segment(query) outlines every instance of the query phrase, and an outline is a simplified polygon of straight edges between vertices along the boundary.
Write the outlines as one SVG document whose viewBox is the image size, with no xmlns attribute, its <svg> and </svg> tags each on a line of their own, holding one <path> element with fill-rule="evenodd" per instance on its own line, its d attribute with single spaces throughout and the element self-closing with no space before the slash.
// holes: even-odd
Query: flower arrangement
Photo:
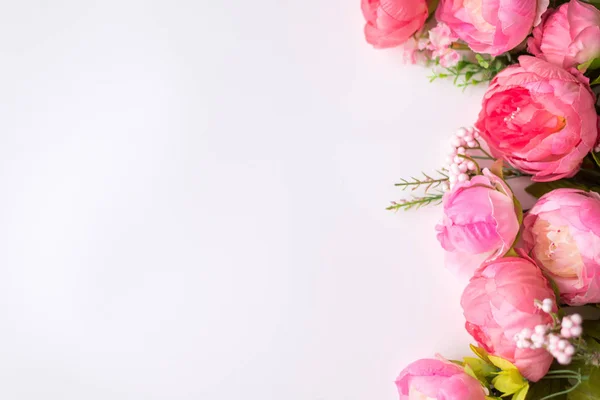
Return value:
<svg viewBox="0 0 600 400">
<path fill-rule="evenodd" d="M 460 128 L 451 139 L 451 149 L 444 167 L 421 178 L 402 179 L 396 186 L 422 193 L 391 203 L 389 210 L 405 210 L 441 203 L 444 215 L 435 231 L 445 254 L 445 264 L 454 274 L 469 279 L 461 299 L 466 329 L 477 344 L 470 347 L 475 355 L 448 361 L 441 356 L 416 361 L 404 368 L 396 380 L 400 400 L 493 400 L 600 399 L 600 124 L 598 95 L 600 89 L 600 0 L 362 0 L 366 41 L 377 48 L 402 47 L 404 61 L 433 68 L 431 80 L 449 78 L 459 87 L 489 83 L 478 119 L 471 127 Z M 528 210 L 524 210 L 510 185 L 511 179 L 529 177 L 527 192 L 539 200 Z"/>
</svg>

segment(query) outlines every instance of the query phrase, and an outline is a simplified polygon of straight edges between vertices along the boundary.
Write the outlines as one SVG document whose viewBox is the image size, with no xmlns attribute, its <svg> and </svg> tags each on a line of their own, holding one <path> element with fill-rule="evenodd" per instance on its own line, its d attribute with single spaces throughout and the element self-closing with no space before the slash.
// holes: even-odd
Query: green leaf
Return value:
<svg viewBox="0 0 600 400">
<path fill-rule="evenodd" d="M 588 378 L 574 390 L 567 395 L 567 400 L 600 400 L 600 367 L 592 367 L 590 370 L 586 371 Z"/>
<path fill-rule="evenodd" d="M 527 379 L 526 381 L 517 369 L 510 369 L 508 370 L 504 370 L 498 373 L 498 374 L 492 381 L 492 383 L 496 389 L 504 393 L 503 398 L 505 394 L 506 395 L 514 394 L 518 392 L 523 388 L 528 385 Z"/>
<path fill-rule="evenodd" d="M 435 11 L 438 5 L 439 1 L 440 0 L 429 0 L 427 1 L 428 5 L 429 15 L 432 15 Z"/>
<path fill-rule="evenodd" d="M 512 400 L 525 400 L 529 389 L 529 384 L 527 384 L 527 385 L 521 388 L 521 390 L 520 390 L 513 395 Z"/>
<path fill-rule="evenodd" d="M 516 366 L 509 361 L 505 359 L 498 356 L 491 355 L 487 355 L 491 363 L 502 370 L 503 371 L 510 371 L 514 370 L 518 372 Z"/>
<path fill-rule="evenodd" d="M 490 65 L 489 62 L 484 59 L 480 54 L 476 54 L 476 58 L 480 66 L 486 69 L 489 68 Z"/>
<path fill-rule="evenodd" d="M 593 80 L 590 84 L 591 86 L 595 85 L 600 84 L 600 76 L 597 77 L 597 78 Z"/>
<path fill-rule="evenodd" d="M 489 363 L 491 363 L 488 356 L 490 356 L 489 355 L 486 350 L 480 347 L 475 346 L 471 344 L 470 345 L 470 349 L 480 358 L 485 361 Z"/>
<path fill-rule="evenodd" d="M 483 360 L 479 358 L 469 357 L 464 357 L 464 364 L 465 370 L 469 369 L 473 374 L 469 374 L 483 383 L 486 383 L 486 378 L 498 372 L 498 369 L 494 366 Z"/>
<path fill-rule="evenodd" d="M 584 72 L 588 70 L 592 70 L 600 68 L 600 58 L 596 58 L 588 61 L 584 63 L 578 65 L 577 68 L 580 72 Z"/>
<path fill-rule="evenodd" d="M 591 154 L 596 164 L 596 165 L 600 167 L 600 153 L 596 153 L 593 151 L 592 150 Z"/>
<path fill-rule="evenodd" d="M 466 374 L 480 381 L 481 381 L 479 377 L 477 375 L 469 365 L 464 365 L 464 370 Z"/>
<path fill-rule="evenodd" d="M 535 383 L 531 383 L 525 400 L 538 400 L 550 395 L 561 392 L 567 388 L 568 384 L 566 380 L 562 379 L 553 379 L 549 380 L 542 380 Z M 567 398 L 566 394 L 551 398 L 554 400 L 566 400 Z"/>
<path fill-rule="evenodd" d="M 564 188 L 572 188 L 585 190 L 589 190 L 589 188 L 582 184 L 576 183 L 570 180 L 564 179 L 559 180 L 550 182 L 536 182 L 525 188 L 526 192 L 537 198 L 539 198 L 555 189 Z"/>
<path fill-rule="evenodd" d="M 490 168 L 490 171 L 497 176 L 502 179 L 504 179 L 503 166 L 504 164 L 502 159 L 499 159 L 494 162 Z"/>
<path fill-rule="evenodd" d="M 583 322 L 583 326 L 584 334 L 589 336 L 595 339 L 600 340 L 600 321 L 594 321 L 586 320 Z"/>
</svg>

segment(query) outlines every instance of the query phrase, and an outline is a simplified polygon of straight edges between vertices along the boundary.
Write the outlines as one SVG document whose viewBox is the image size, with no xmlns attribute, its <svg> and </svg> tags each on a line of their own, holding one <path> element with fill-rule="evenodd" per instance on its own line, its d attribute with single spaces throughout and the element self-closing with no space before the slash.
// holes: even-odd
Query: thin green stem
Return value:
<svg viewBox="0 0 600 400">
<path fill-rule="evenodd" d="M 495 159 L 485 156 L 469 156 L 474 159 L 485 160 L 493 160 Z"/>
<path fill-rule="evenodd" d="M 449 178 L 442 178 L 438 179 L 428 180 L 423 181 L 403 182 L 393 184 L 396 186 L 400 186 L 404 187 L 411 186 L 418 186 L 426 184 L 430 184 L 441 183 L 449 180 L 447 179 Z"/>
<path fill-rule="evenodd" d="M 478 147 L 472 148 L 479 150 L 492 160 L 495 159 L 492 155 L 482 148 L 478 140 L 476 140 L 477 146 Z"/>
<path fill-rule="evenodd" d="M 574 371 L 570 370 L 549 370 L 546 375 L 561 374 L 571 374 L 576 376 L 580 376 L 580 374 Z"/>
<path fill-rule="evenodd" d="M 481 169 L 476 160 L 471 157 L 466 155 L 458 154 L 459 157 L 471 161 L 475 164 L 476 168 L 476 172 L 478 176 L 479 175 L 481 174 Z"/>
<path fill-rule="evenodd" d="M 398 210 L 403 209 L 408 210 L 412 208 L 420 208 L 424 206 L 429 205 L 433 203 L 437 205 L 441 203 L 444 194 L 437 194 L 423 197 L 418 197 L 411 200 L 403 200 L 399 202 L 392 202 L 392 205 L 386 208 L 388 210 Z"/>
<path fill-rule="evenodd" d="M 568 389 L 564 390 L 542 398 L 539 400 L 547 400 L 553 398 L 558 397 L 562 395 L 567 394 L 575 390 L 582 382 L 581 378 L 578 378 L 578 379 L 577 383 Z"/>
</svg>

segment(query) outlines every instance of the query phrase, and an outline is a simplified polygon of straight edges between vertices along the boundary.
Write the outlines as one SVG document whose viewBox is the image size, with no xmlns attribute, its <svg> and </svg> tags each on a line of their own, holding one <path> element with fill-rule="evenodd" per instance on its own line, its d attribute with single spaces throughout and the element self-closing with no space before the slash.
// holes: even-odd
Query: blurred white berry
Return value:
<svg viewBox="0 0 600 400">
<path fill-rule="evenodd" d="M 563 353 L 556 355 L 556 358 L 559 364 L 563 365 L 567 365 L 570 364 L 571 360 L 571 357 Z"/>
<path fill-rule="evenodd" d="M 561 340 L 557 343 L 557 347 L 559 350 L 563 350 L 566 349 L 569 344 L 570 346 L 570 343 L 566 340 Z"/>
<path fill-rule="evenodd" d="M 554 303 L 552 299 L 548 298 L 547 298 L 543 300 L 542 303 L 541 309 L 546 313 L 548 313 L 552 312 L 553 307 Z"/>
<path fill-rule="evenodd" d="M 534 329 L 535 333 L 542 335 L 545 335 L 546 331 L 547 333 L 548 327 L 545 325 L 536 325 Z"/>
<path fill-rule="evenodd" d="M 566 347 L 563 352 L 568 356 L 570 356 L 574 355 L 576 351 L 575 352 L 575 347 L 572 345 L 570 345 Z"/>
<path fill-rule="evenodd" d="M 581 315 L 577 314 L 572 314 L 570 317 L 570 318 L 574 325 L 580 325 L 583 323 L 583 319 L 582 319 Z"/>
<path fill-rule="evenodd" d="M 581 336 L 583 330 L 581 326 L 578 325 L 571 328 L 570 331 L 572 337 L 577 337 Z"/>
</svg>

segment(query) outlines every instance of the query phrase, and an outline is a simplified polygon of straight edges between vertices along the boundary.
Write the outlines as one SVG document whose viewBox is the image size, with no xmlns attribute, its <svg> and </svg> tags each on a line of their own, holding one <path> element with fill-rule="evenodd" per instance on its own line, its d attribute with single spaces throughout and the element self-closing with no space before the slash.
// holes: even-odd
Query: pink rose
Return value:
<svg viewBox="0 0 600 400">
<path fill-rule="evenodd" d="M 491 149 L 494 155 L 504 159 L 517 168 L 533 175 L 535 181 L 550 181 L 573 176 L 578 170 L 582 160 L 593 147 L 596 142 L 598 134 L 597 116 L 594 104 L 595 98 L 588 85 L 560 67 L 530 56 L 523 56 L 519 58 L 520 65 L 514 65 L 503 70 L 494 78 L 484 97 L 483 105 L 476 126 Z"/>
<path fill-rule="evenodd" d="M 543 377 L 549 369 L 553 359 L 552 355 L 544 349 L 521 349 L 517 348 L 514 336 L 525 328 L 534 329 L 535 325 L 551 323 L 552 318 L 534 305 L 534 300 L 541 300 L 554 297 L 553 291 L 541 271 L 530 259 L 514 257 L 497 259 L 478 270 L 463 292 L 461 302 L 466 320 L 466 329 L 484 349 L 490 353 L 506 359 L 514 363 L 524 377 L 532 381 L 537 381 Z"/>
<path fill-rule="evenodd" d="M 481 385 L 477 380 L 466 374 L 462 368 L 454 364 L 435 359 L 422 359 L 412 363 L 403 370 L 398 377 L 396 383 L 400 396 L 400 400 L 421 400 L 425 399 L 448 400 L 485 400 L 485 394 Z"/>
<path fill-rule="evenodd" d="M 580 305 L 588 303 L 600 303 L 600 194 L 572 189 L 557 189 L 543 196 L 530 211 L 524 220 L 523 240 L 526 250 L 530 252 L 539 265 L 556 283 L 560 291 L 562 301 L 572 305 Z"/>
<path fill-rule="evenodd" d="M 554 64 L 568 69 L 584 63 L 600 56 L 600 11 L 592 5 L 583 3 L 577 0 L 571 0 L 570 2 L 561 6 L 556 10 L 547 12 L 544 16 L 543 23 L 533 30 L 533 37 L 528 39 L 528 50 L 533 54 Z"/>
<path fill-rule="evenodd" d="M 471 277 L 473 273 L 482 263 L 504 255 L 511 247 L 519 231 L 519 223 L 516 215 L 512 192 L 503 180 L 484 168 L 484 176 L 479 175 L 474 177 L 469 181 L 457 183 L 450 191 L 446 192 L 443 199 L 444 217 L 442 223 L 436 226 L 438 240 L 446 251 L 446 264 L 449 269 L 458 275 Z"/>
<path fill-rule="evenodd" d="M 378 48 L 385 48 L 398 46 L 405 42 L 423 26 L 428 16 L 428 8 L 426 0 L 362 0 L 362 8 L 363 14 L 366 20 L 365 31 L 365 35 L 367 42 Z"/>
<path fill-rule="evenodd" d="M 550 0 L 441 0 L 437 9 L 436 16 L 437 20 L 446 23 L 461 39 L 467 43 L 472 50 L 479 53 L 486 53 L 495 56 L 511 50 L 525 40 L 534 25 L 539 23 L 539 17 L 547 8 Z"/>
</svg>

